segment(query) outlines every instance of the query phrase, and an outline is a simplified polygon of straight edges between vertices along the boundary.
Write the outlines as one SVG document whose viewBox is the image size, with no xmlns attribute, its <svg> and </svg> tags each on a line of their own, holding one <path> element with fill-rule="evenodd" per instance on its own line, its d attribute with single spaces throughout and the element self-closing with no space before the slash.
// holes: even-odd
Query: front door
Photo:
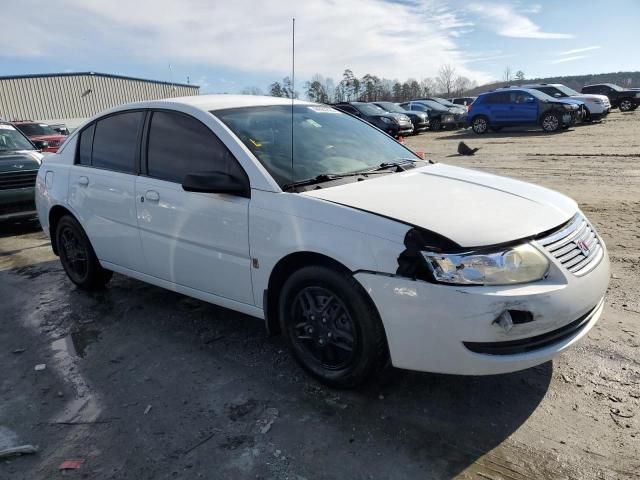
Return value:
<svg viewBox="0 0 640 480">
<path fill-rule="evenodd" d="M 135 187 L 138 223 L 148 274 L 176 284 L 247 304 L 253 304 L 248 234 L 248 198 L 233 195 L 189 192 L 183 190 L 181 184 L 187 172 L 220 171 L 238 176 L 246 175 L 235 159 L 213 132 L 198 120 L 185 114 L 169 111 L 155 111 L 151 115 L 146 152 L 143 156 L 142 175 L 137 178 Z"/>
</svg>

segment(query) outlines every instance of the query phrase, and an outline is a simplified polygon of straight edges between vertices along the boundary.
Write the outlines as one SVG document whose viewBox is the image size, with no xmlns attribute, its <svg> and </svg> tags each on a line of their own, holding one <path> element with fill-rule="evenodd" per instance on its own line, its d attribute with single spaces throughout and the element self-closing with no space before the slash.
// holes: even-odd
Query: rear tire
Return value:
<svg viewBox="0 0 640 480">
<path fill-rule="evenodd" d="M 76 219 L 69 215 L 65 215 L 59 221 L 56 228 L 56 240 L 61 263 L 70 280 L 80 288 L 89 291 L 102 289 L 111 278 L 114 273 L 101 267 L 89 240 L 81 226 Z"/>
<path fill-rule="evenodd" d="M 487 118 L 483 116 L 479 116 L 474 118 L 471 124 L 472 131 L 477 134 L 482 134 L 486 133 L 489 128 L 489 123 Z"/>
<path fill-rule="evenodd" d="M 281 330 L 292 354 L 304 370 L 323 383 L 337 388 L 353 388 L 360 385 L 385 366 L 388 358 L 386 339 L 382 323 L 373 304 L 360 285 L 350 274 L 339 272 L 323 266 L 307 266 L 293 273 L 282 287 L 279 303 L 279 314 Z"/>
<path fill-rule="evenodd" d="M 558 113 L 551 112 L 543 115 L 541 123 L 543 131 L 550 133 L 557 132 L 561 127 L 561 123 Z"/>
</svg>

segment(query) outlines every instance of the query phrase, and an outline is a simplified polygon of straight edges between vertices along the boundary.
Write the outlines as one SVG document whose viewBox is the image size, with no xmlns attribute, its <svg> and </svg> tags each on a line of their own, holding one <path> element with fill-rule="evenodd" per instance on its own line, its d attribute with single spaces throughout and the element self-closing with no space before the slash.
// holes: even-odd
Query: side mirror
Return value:
<svg viewBox="0 0 640 480">
<path fill-rule="evenodd" d="M 526 97 L 525 100 L 526 103 L 534 103 L 535 101 L 536 100 L 532 97 Z"/>
<path fill-rule="evenodd" d="M 49 147 L 49 143 L 47 141 L 43 140 L 33 140 L 32 142 L 36 148 L 36 149 L 41 150 L 42 150 Z"/>
<path fill-rule="evenodd" d="M 553 96 L 556 98 L 560 98 L 562 96 L 559 92 L 555 92 Z"/>
<path fill-rule="evenodd" d="M 203 172 L 194 172 L 186 175 L 181 186 L 185 191 L 205 193 L 215 193 L 228 194 L 246 197 L 250 197 L 250 189 L 247 183 L 230 174 L 217 171 L 207 171 Z"/>
</svg>

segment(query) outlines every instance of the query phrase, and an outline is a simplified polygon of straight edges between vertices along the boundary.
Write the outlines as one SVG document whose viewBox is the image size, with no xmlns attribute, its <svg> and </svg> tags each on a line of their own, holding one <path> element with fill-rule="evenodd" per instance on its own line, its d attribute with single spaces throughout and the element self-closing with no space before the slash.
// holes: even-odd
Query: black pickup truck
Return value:
<svg viewBox="0 0 640 480">
<path fill-rule="evenodd" d="M 632 89 L 626 89 L 614 84 L 607 83 L 603 84 L 599 84 L 589 85 L 582 88 L 581 92 L 591 94 L 600 94 L 605 95 L 609 98 L 612 108 L 618 108 L 623 112 L 634 111 L 640 104 L 640 91 Z"/>
</svg>

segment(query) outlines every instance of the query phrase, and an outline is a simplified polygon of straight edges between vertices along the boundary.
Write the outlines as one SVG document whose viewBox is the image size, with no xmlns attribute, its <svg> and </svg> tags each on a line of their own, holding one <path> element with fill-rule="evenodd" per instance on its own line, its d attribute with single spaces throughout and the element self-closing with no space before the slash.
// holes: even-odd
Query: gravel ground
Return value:
<svg viewBox="0 0 640 480">
<path fill-rule="evenodd" d="M 640 295 L 640 113 L 614 113 L 599 124 L 580 126 L 557 135 L 517 130 L 481 136 L 465 131 L 422 134 L 405 140 L 410 147 L 425 151 L 432 159 L 532 181 L 561 191 L 575 198 L 608 244 L 613 273 L 604 316 L 584 341 L 552 362 L 522 372 L 492 377 L 458 377 L 391 370 L 360 392 L 332 391 L 307 378 L 291 360 L 278 337 L 268 338 L 260 321 L 117 275 L 103 293 L 88 294 L 73 288 L 36 224 L 0 225 L 0 366 L 0 449 L 23 444 L 39 445 L 39 453 L 0 461 L 0 479 L 55 479 L 63 476 L 58 467 L 65 459 L 83 460 L 79 470 L 64 472 L 66 477 L 101 479 L 229 478 L 288 479 L 482 478 L 487 479 L 619 479 L 640 477 Z M 459 157 L 455 151 L 460 140 L 480 149 L 474 157 Z"/>
</svg>

